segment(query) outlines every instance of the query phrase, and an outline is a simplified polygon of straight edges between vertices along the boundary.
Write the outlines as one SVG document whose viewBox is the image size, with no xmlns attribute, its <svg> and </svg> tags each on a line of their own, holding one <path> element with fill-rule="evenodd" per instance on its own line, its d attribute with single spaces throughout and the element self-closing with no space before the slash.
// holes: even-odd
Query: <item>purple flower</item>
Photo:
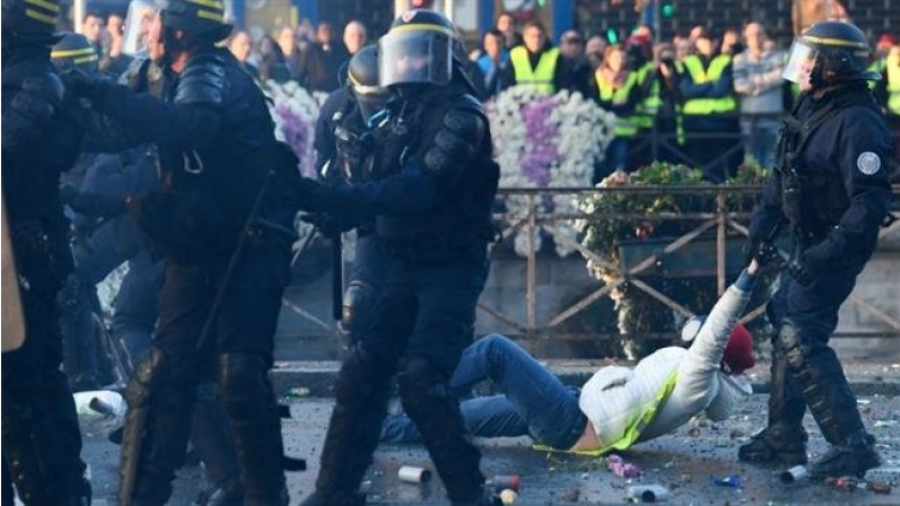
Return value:
<svg viewBox="0 0 900 506">
<path fill-rule="evenodd" d="M 551 178 L 550 167 L 560 162 L 560 156 L 557 148 L 558 126 L 549 119 L 557 104 L 555 95 L 541 98 L 525 105 L 522 109 L 522 117 L 525 123 L 526 135 L 525 153 L 522 159 L 521 171 L 523 175 L 532 181 L 538 187 L 545 187 L 549 185 Z"/>
<path fill-rule="evenodd" d="M 292 149 L 300 161 L 298 169 L 304 177 L 316 177 L 314 165 L 314 155 L 311 148 L 311 138 L 314 127 L 309 119 L 297 115 L 285 104 L 276 104 L 275 108 L 275 112 L 281 120 L 281 129 L 286 142 Z"/>
</svg>

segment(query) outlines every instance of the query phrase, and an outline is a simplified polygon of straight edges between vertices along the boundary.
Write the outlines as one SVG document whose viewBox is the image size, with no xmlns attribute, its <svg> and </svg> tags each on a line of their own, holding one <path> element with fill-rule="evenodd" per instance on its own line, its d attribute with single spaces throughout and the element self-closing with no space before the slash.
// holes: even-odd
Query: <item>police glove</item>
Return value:
<svg viewBox="0 0 900 506">
<path fill-rule="evenodd" d="M 102 101 L 105 97 L 112 85 L 112 81 L 99 73 L 91 73 L 81 68 L 76 67 L 64 71 L 60 75 L 67 91 L 79 97 L 86 98 L 94 102 Z"/>
<path fill-rule="evenodd" d="M 792 260 L 788 266 L 788 272 L 797 282 L 804 286 L 808 286 L 817 276 L 823 272 L 826 264 L 819 251 L 818 247 L 813 247 L 808 249 Z"/>
<path fill-rule="evenodd" d="M 315 213 L 316 212 L 330 211 L 335 205 L 335 196 L 333 191 L 330 187 L 310 178 L 301 178 L 297 185 L 298 197 L 299 202 L 298 206 L 301 210 Z"/>
<path fill-rule="evenodd" d="M 807 265 L 800 259 L 794 259 L 789 264 L 787 268 L 790 275 L 802 286 L 807 286 L 811 284 L 815 276 Z"/>
</svg>

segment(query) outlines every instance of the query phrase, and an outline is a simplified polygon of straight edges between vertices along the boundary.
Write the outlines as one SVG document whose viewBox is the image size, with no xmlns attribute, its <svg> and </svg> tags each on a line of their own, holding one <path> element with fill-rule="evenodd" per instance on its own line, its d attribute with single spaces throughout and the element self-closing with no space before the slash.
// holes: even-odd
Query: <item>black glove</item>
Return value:
<svg viewBox="0 0 900 506">
<path fill-rule="evenodd" d="M 300 210 L 310 212 L 318 212 L 329 211 L 335 208 L 334 193 L 331 188 L 319 182 L 309 178 L 302 178 L 297 185 L 299 206 Z"/>
<path fill-rule="evenodd" d="M 802 259 L 795 259 L 790 262 L 787 268 L 790 275 L 802 286 L 807 286 L 811 284 L 815 276 L 807 265 L 805 265 Z"/>
<path fill-rule="evenodd" d="M 744 256 L 742 266 L 747 267 L 757 255 L 759 250 L 761 241 L 756 237 L 750 236 L 742 249 L 742 251 Z"/>
<path fill-rule="evenodd" d="M 78 67 L 73 67 L 62 72 L 60 76 L 66 88 L 66 90 L 76 96 L 86 98 L 96 103 L 102 101 L 112 86 L 112 82 L 106 77 L 98 73 L 92 73 Z"/>
</svg>

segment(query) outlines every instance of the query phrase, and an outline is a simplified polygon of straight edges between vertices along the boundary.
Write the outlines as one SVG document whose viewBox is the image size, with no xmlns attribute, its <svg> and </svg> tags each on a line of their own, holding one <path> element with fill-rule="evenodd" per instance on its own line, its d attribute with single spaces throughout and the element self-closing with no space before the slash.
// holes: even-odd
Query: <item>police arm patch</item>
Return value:
<svg viewBox="0 0 900 506">
<path fill-rule="evenodd" d="M 868 151 L 862 153 L 858 156 L 856 164 L 859 171 L 866 175 L 870 176 L 876 174 L 880 169 L 882 164 L 879 155 L 873 152 Z"/>
</svg>

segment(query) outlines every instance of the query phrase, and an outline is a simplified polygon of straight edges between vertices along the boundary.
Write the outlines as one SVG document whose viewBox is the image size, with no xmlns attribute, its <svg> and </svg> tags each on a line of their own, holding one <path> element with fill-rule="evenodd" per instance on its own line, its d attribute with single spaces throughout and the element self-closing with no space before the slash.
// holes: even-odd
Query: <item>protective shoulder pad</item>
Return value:
<svg viewBox="0 0 900 506">
<path fill-rule="evenodd" d="M 3 142 L 10 148 L 21 145 L 26 145 L 33 140 L 45 138 L 52 128 L 52 123 L 62 106 L 65 92 L 63 84 L 57 75 L 51 72 L 39 72 L 23 77 L 18 83 L 18 88 L 14 93 L 9 103 L 9 111 L 4 111 L 3 126 Z"/>
<path fill-rule="evenodd" d="M 226 75 L 225 70 L 226 60 L 221 56 L 214 53 L 202 53 L 193 57 L 189 62 L 179 78 L 174 102 L 184 104 L 205 104 L 217 106 L 224 102 L 225 94 Z"/>
<path fill-rule="evenodd" d="M 428 140 L 426 144 L 427 148 L 423 159 L 423 163 L 426 169 L 436 174 L 454 173 L 458 172 L 475 158 L 482 146 L 488 131 L 486 118 L 481 111 L 479 104 L 475 109 L 463 100 L 444 112 L 440 125 L 436 128 L 432 139 Z"/>
</svg>

